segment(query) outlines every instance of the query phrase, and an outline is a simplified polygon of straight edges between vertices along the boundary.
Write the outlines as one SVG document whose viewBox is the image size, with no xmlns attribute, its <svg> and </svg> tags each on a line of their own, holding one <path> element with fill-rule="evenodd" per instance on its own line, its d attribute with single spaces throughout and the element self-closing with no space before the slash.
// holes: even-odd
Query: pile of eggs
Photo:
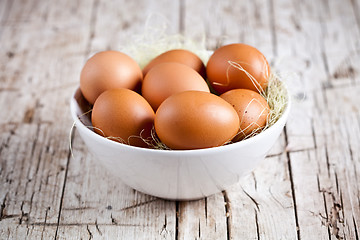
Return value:
<svg viewBox="0 0 360 240">
<path fill-rule="evenodd" d="M 150 148 L 155 137 L 168 148 L 179 150 L 200 149 L 220 146 L 230 142 L 238 141 L 266 126 L 270 106 L 261 94 L 267 86 L 270 73 L 269 65 L 264 55 L 255 48 L 246 44 L 236 43 L 223 46 L 214 51 L 210 57 L 206 66 L 198 56 L 192 52 L 184 49 L 176 49 L 165 52 L 153 59 L 141 70 L 137 62 L 127 55 L 118 51 L 105 51 L 94 54 L 85 64 L 80 74 L 80 89 L 84 97 L 92 106 L 91 120 L 95 132 L 109 139 L 134 146 Z"/>
</svg>

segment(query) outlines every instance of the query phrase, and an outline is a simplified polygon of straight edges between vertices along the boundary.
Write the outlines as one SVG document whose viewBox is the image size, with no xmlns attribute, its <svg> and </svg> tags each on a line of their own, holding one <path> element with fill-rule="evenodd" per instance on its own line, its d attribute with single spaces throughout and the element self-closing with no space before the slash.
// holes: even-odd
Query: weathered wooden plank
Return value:
<svg viewBox="0 0 360 240">
<path fill-rule="evenodd" d="M 294 209 L 290 182 L 289 180 L 290 176 L 287 167 L 287 159 L 285 154 L 265 159 L 259 167 L 250 175 L 243 180 L 240 184 L 236 185 L 227 191 L 228 198 L 230 201 L 230 206 L 231 216 L 230 220 L 231 236 L 235 239 L 240 236 L 243 239 L 297 239 L 296 226 Z"/>
<path fill-rule="evenodd" d="M 302 4 L 299 4 L 295 1 L 291 2 L 287 1 L 274 1 L 275 31 L 277 46 L 277 66 L 280 72 L 284 72 L 286 82 L 293 97 L 293 107 L 286 130 L 287 130 L 288 151 L 296 151 L 314 148 L 313 136 L 311 123 L 313 103 L 312 96 L 309 92 L 320 87 L 322 82 L 326 77 L 325 73 L 319 45 L 321 37 L 317 34 L 320 30 L 317 13 L 311 3 L 306 1 Z"/>
<path fill-rule="evenodd" d="M 313 109 L 306 117 L 308 123 L 299 126 L 299 122 L 305 120 L 298 115 L 298 121 L 290 121 L 287 127 L 288 133 L 289 146 L 296 144 L 304 145 L 298 137 L 294 138 L 297 133 L 291 129 L 297 128 L 302 131 L 309 128 L 313 133 L 307 133 L 309 139 L 314 135 L 313 144 L 316 151 L 311 150 L 304 152 L 290 153 L 291 165 L 291 171 L 293 175 L 293 182 L 296 198 L 296 206 L 301 238 L 309 238 L 313 236 L 312 232 L 318 233 L 318 238 L 332 238 L 343 237 L 352 239 L 356 237 L 356 226 L 349 221 L 356 222 L 350 212 L 346 214 L 345 208 L 352 208 L 352 201 L 357 206 L 357 188 L 350 187 L 352 194 L 347 194 L 333 186 L 341 186 L 349 189 L 348 174 L 348 169 L 359 169 L 356 165 L 344 167 L 343 161 L 348 162 L 350 158 L 347 149 L 348 142 L 337 142 L 339 131 L 339 123 L 344 120 L 338 119 L 339 111 L 343 112 L 343 117 L 354 111 L 346 108 L 339 107 L 346 102 L 337 96 L 328 97 L 330 92 L 329 87 L 334 86 L 333 65 L 339 65 L 338 56 L 348 55 L 352 50 L 348 46 L 343 36 L 334 38 L 331 32 L 342 35 L 343 30 L 345 36 L 350 33 L 340 27 L 346 14 L 345 22 L 353 21 L 350 25 L 354 25 L 354 19 L 351 11 L 340 6 L 330 6 L 325 3 L 319 4 L 313 3 L 308 5 L 308 9 L 314 9 L 313 14 L 320 19 L 319 24 L 314 23 L 311 28 L 318 27 L 318 35 L 313 32 L 312 36 L 314 40 L 318 41 L 319 50 L 314 49 L 319 57 L 312 59 L 310 67 L 300 70 L 304 77 L 306 99 L 299 103 L 300 108 L 296 108 L 297 114 L 304 113 L 305 109 Z M 347 75 L 341 85 L 351 84 L 353 76 Z M 348 224 L 343 224 L 344 215 L 348 215 Z M 311 65 L 317 62 L 320 68 L 313 69 Z M 305 25 L 302 31 L 306 32 L 311 29 Z M 337 59 L 327 57 L 333 53 Z M 334 0 L 328 3 L 335 4 Z M 323 136 L 328 136 L 324 141 Z M 289 151 L 295 149 L 289 147 Z M 302 45 L 297 43 L 298 47 Z"/>
<path fill-rule="evenodd" d="M 207 198 L 201 200 L 188 202 L 180 202 L 178 208 L 178 239 L 228 239 L 227 228 L 226 200 L 224 198 L 222 193 L 218 193 L 211 196 Z"/>
<path fill-rule="evenodd" d="M 1 149 L 1 219 L 1 236 L 13 239 L 29 239 L 54 238 L 56 234 L 64 181 L 66 177 L 67 163 L 69 159 L 68 144 L 68 130 L 71 125 L 69 121 L 68 100 L 71 94 L 68 87 L 72 87 L 74 67 L 80 68 L 79 64 L 83 57 L 78 51 L 85 42 L 82 34 L 86 27 L 72 27 L 66 22 L 67 14 L 57 15 L 57 22 L 51 22 L 47 23 L 49 6 L 41 1 L 29 1 L 25 2 L 13 1 L 9 10 L 8 17 L 2 22 L 1 43 L 2 49 L 0 57 L 2 62 L 0 75 L 1 83 L 0 101 L 2 108 L 0 125 L 5 137 Z M 79 8 L 86 12 L 85 1 Z M 51 7 L 56 8 L 56 4 Z"/>
<path fill-rule="evenodd" d="M 18 125 L 11 135 L 7 144 L 2 148 L 1 155 L 1 159 L 6 159 L 6 164 L 2 163 L 2 174 L 6 174 L 3 178 L 1 193 L 2 200 L 1 213 L 1 219 L 2 223 L 1 234 L 5 234 L 14 230 L 22 232 L 27 229 L 32 225 L 42 225 L 47 222 L 57 223 L 58 206 L 62 189 L 61 187 L 66 165 L 67 157 L 66 144 L 62 143 L 50 146 L 49 142 L 54 132 L 51 125 L 45 124 L 41 125 L 35 124 L 29 124 L 27 125 Z M 45 227 L 42 227 L 40 233 L 45 232 Z M 61 136 L 61 130 L 54 131 Z M 34 233 L 36 237 L 39 232 L 29 232 L 29 234 Z M 61 150 L 55 152 L 53 148 Z M 55 234 L 55 232 L 50 233 L 50 228 L 48 234 Z"/>
<path fill-rule="evenodd" d="M 172 239 L 175 235 L 176 215 L 175 202 L 162 200 L 151 196 L 140 193 L 123 184 L 118 178 L 108 173 L 104 167 L 100 164 L 98 159 L 94 159 L 90 154 L 86 154 L 87 149 L 78 135 L 73 143 L 73 149 L 74 157 L 70 162 L 61 214 L 59 230 L 59 238 L 67 239 L 72 236 L 84 236 L 91 232 L 92 236 L 96 238 L 105 238 L 110 237 L 122 239 L 127 238 L 131 239 L 138 238 L 142 239 L 151 236 L 155 239 Z"/>
<path fill-rule="evenodd" d="M 359 168 L 358 143 L 359 130 L 358 111 L 353 104 L 345 104 L 347 98 L 350 97 L 357 99 L 358 88 L 348 87 L 339 89 L 327 89 L 325 93 L 325 97 L 318 96 L 319 106 L 326 106 L 324 104 L 332 106 L 327 113 L 318 114 L 314 120 L 315 137 L 317 148 L 317 154 L 316 161 L 319 166 L 319 171 L 318 175 L 319 187 L 323 193 L 327 215 L 322 219 L 329 228 L 329 234 L 335 239 L 337 235 L 340 237 L 357 239 L 359 229 L 358 223 L 359 211 L 359 197 L 358 176 Z"/>
<path fill-rule="evenodd" d="M 102 1 L 95 0 L 93 8 L 93 15 L 91 25 L 89 54 L 109 49 L 118 50 L 122 50 L 126 45 L 131 43 L 135 38 L 137 36 L 142 36 L 145 34 L 145 30 L 150 31 L 153 27 L 156 31 L 165 27 L 169 34 L 177 33 L 179 28 L 179 1 L 172 1 L 170 2 L 165 0 L 157 1 L 154 0 L 150 1 Z M 149 24 L 148 29 L 146 24 Z"/>
<path fill-rule="evenodd" d="M 308 156 L 307 149 L 317 148 L 313 135 L 314 130 L 312 124 L 314 105 L 312 91 L 316 90 L 320 91 L 321 84 L 326 78 L 321 51 L 321 38 L 317 33 L 321 32 L 316 9 L 311 3 L 305 1 L 302 5 L 296 2 L 282 1 L 274 1 L 275 31 L 277 46 L 278 66 L 281 71 L 293 72 L 298 75 L 298 78 L 290 78 L 287 80 L 288 86 L 293 96 L 293 108 L 286 129 L 287 151 L 290 151 L 288 163 L 295 215 L 296 226 L 298 229 L 297 239 L 324 239 L 328 238 L 328 229 L 322 225 L 321 217 L 324 212 L 326 207 L 322 201 L 322 195 L 318 189 L 316 174 L 313 164 L 306 164 L 308 159 L 316 160 Z M 307 157 L 298 157 L 303 155 Z"/>
<path fill-rule="evenodd" d="M 319 12 L 323 25 L 325 37 L 323 41 L 324 47 L 324 55 L 326 58 L 329 76 L 328 83 L 329 86 L 342 86 L 357 82 L 358 82 L 357 74 L 359 71 L 360 61 L 358 52 L 359 46 L 358 40 L 360 36 L 360 33 L 357 20 L 358 12 L 353 4 L 351 4 L 356 2 L 348 0 L 346 4 L 335 1 L 331 1 L 326 5 L 323 6 Z"/>
<path fill-rule="evenodd" d="M 359 110 L 357 106 L 351 103 L 359 101 L 356 93 L 359 87 L 345 86 L 354 84 L 358 78 L 357 74 L 358 70 L 358 56 L 354 55 L 356 43 L 353 41 L 359 37 L 358 29 L 354 25 L 356 26 L 356 21 L 353 10 L 349 4 L 340 4 L 330 0 L 329 5 L 321 5 L 320 15 L 324 21 L 324 44 L 323 48 L 324 54 L 324 61 L 326 61 L 328 81 L 326 85 L 324 96 L 324 101 L 319 101 L 319 110 L 321 114 L 317 115 L 314 121 L 320 121 L 314 129 L 322 129 L 315 131 L 320 131 L 327 137 L 325 142 L 327 165 L 330 179 L 326 180 L 326 175 L 321 177 L 320 186 L 327 186 L 327 194 L 324 194 L 329 218 L 327 223 L 330 224 L 332 219 L 334 222 L 330 225 L 332 237 L 358 238 L 359 227 L 357 223 L 359 207 L 357 179 L 356 175 L 359 170 L 359 158 L 352 154 L 350 144 L 355 145 L 359 142 L 355 142 L 347 140 L 352 134 L 356 134 L 357 119 Z M 351 28 L 343 28 L 345 23 Z M 328 113 L 324 113 L 321 109 L 326 109 Z M 330 89 L 335 86 L 340 86 L 335 89 Z M 347 101 L 351 97 L 351 102 Z M 323 122 L 328 122 L 325 126 Z M 345 225 L 343 221 L 348 221 Z"/>
<path fill-rule="evenodd" d="M 296 195 L 296 210 L 299 227 L 300 237 L 302 239 L 328 239 L 328 228 L 324 221 L 327 216 L 326 207 L 326 203 L 324 199 L 324 191 L 319 184 L 319 173 L 322 166 L 318 163 L 320 155 L 320 153 L 315 154 L 313 150 L 303 151 L 290 153 L 291 165 L 291 170 L 294 184 L 294 188 Z"/>
<path fill-rule="evenodd" d="M 333 107 L 329 112 L 330 127 L 331 131 L 326 137 L 328 160 L 335 182 L 331 185 L 337 189 L 333 189 L 335 197 L 329 199 L 329 203 L 338 204 L 343 215 L 343 221 L 347 223 L 342 226 L 339 223 L 339 234 L 345 237 L 355 238 L 356 234 L 355 229 L 359 232 L 360 203 L 359 198 L 359 179 L 358 174 L 360 171 L 360 163 L 358 153 L 359 142 L 352 142 L 357 140 L 359 132 L 358 130 L 359 122 L 359 112 L 357 104 L 346 103 L 348 98 L 352 98 L 356 102 L 360 101 L 358 93 L 360 87 L 349 87 L 347 88 L 328 89 L 327 93 L 327 102 Z"/>
</svg>

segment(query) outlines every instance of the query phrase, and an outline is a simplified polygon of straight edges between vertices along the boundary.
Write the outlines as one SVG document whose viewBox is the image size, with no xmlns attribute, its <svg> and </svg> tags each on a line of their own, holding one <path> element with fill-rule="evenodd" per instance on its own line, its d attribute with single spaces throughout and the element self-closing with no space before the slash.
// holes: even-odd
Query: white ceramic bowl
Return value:
<svg viewBox="0 0 360 240">
<path fill-rule="evenodd" d="M 97 134 L 86 126 L 92 126 L 88 114 L 83 114 L 90 109 L 78 88 L 71 100 L 71 113 L 78 131 L 89 150 L 97 159 L 103 165 L 111 172 L 129 186 L 141 192 L 165 199 L 184 200 L 199 199 L 222 191 L 236 183 L 246 174 L 252 171 L 264 158 L 279 136 L 286 122 L 290 108 L 290 101 L 280 119 L 271 127 L 259 134 L 243 141 L 219 147 L 194 150 L 159 150 L 134 147 L 109 140 Z"/>
</svg>

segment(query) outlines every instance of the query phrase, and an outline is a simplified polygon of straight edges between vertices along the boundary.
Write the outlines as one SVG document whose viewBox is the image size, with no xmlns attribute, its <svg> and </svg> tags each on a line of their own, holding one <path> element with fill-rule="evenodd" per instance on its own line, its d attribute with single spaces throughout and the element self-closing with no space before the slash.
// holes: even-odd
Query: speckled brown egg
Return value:
<svg viewBox="0 0 360 240">
<path fill-rule="evenodd" d="M 204 64 L 200 58 L 195 54 L 192 52 L 188 50 L 182 49 L 174 49 L 165 52 L 156 57 L 147 64 L 143 69 L 143 75 L 145 76 L 151 68 L 158 64 L 166 62 L 175 62 L 184 64 L 197 71 L 204 79 L 206 74 L 206 70 Z"/>
<path fill-rule="evenodd" d="M 267 117 L 269 113 L 270 109 L 268 104 L 266 100 L 258 93 L 247 89 L 235 89 L 227 92 L 219 96 L 232 105 L 236 111 L 239 117 L 240 121 L 240 130 L 238 136 L 233 140 L 236 141 L 241 140 L 250 134 L 255 133 L 259 131 L 266 125 L 267 121 Z"/>
<path fill-rule="evenodd" d="M 142 84 L 142 94 L 144 98 L 148 101 L 155 111 L 165 99 L 174 94 L 180 92 L 190 90 L 195 90 L 207 92 L 210 92 L 209 88 L 205 80 L 196 71 L 189 67 L 183 64 L 172 62 L 169 62 L 158 64 L 151 69 L 145 77 Z"/>
<path fill-rule="evenodd" d="M 147 147 L 147 145 L 142 139 L 150 139 L 150 135 L 155 115 L 154 111 L 144 98 L 137 93 L 131 90 L 122 88 L 124 89 L 112 89 L 104 92 L 96 99 L 92 112 L 92 122 L 95 132 L 112 140 L 138 147 Z"/>
<path fill-rule="evenodd" d="M 242 88 L 260 92 L 266 88 L 270 72 L 270 67 L 264 55 L 260 51 L 253 47 L 245 44 L 237 43 L 223 46 L 214 51 L 209 60 L 206 67 L 207 76 L 208 80 L 214 89 L 220 94 L 221 94 L 232 89 Z"/>
<path fill-rule="evenodd" d="M 80 88 L 85 98 L 89 103 L 93 104 L 99 95 L 104 91 L 115 88 L 125 88 L 133 90 L 137 89 L 141 83 L 142 79 L 142 71 L 136 62 L 129 56 L 121 52 L 115 51 L 102 51 L 92 56 L 85 64 L 81 72 L 80 79 Z"/>
<path fill-rule="evenodd" d="M 239 119 L 237 113 L 231 105 L 221 98 L 211 93 L 198 91 L 185 91 L 171 96 L 164 101 L 157 110 L 154 123 L 156 132 L 161 141 L 170 148 L 179 150 L 208 148 L 220 146 L 231 140 L 237 133 L 239 129 Z"/>
</svg>

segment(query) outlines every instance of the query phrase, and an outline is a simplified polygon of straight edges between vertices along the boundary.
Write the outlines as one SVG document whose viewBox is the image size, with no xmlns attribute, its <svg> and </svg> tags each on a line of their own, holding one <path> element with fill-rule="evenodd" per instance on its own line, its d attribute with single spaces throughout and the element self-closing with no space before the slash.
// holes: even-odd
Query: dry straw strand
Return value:
<svg viewBox="0 0 360 240">
<path fill-rule="evenodd" d="M 166 20 L 160 15 L 151 15 L 147 20 L 143 34 L 134 36 L 129 43 L 125 44 L 125 46 L 120 50 L 124 52 L 133 57 L 142 69 L 154 58 L 164 52 L 169 50 L 178 49 L 183 49 L 188 50 L 194 53 L 206 64 L 209 57 L 209 52 L 206 48 L 205 40 L 204 36 L 200 41 L 195 41 L 180 34 L 168 34 L 167 31 L 168 29 L 166 24 Z M 160 25 L 158 24 L 152 24 L 152 21 L 157 18 L 159 18 Z"/>
<path fill-rule="evenodd" d="M 230 65 L 227 70 L 227 78 L 229 83 L 229 78 L 228 73 L 230 66 L 231 66 L 239 70 L 244 72 L 248 77 L 251 81 L 257 90 L 260 93 L 264 91 L 263 89 L 257 80 L 247 71 L 243 68 L 241 64 L 247 64 L 249 63 L 236 62 L 232 61 L 228 61 L 228 62 Z"/>
</svg>

